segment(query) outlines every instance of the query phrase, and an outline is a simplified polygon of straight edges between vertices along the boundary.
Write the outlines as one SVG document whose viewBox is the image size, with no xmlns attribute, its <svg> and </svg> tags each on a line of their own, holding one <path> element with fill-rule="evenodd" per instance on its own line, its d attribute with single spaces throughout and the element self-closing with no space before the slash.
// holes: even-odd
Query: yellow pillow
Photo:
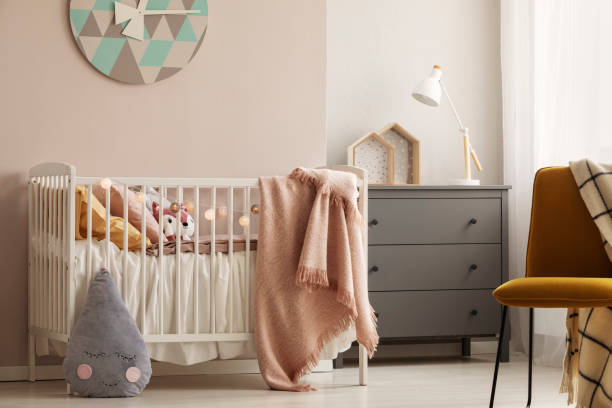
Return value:
<svg viewBox="0 0 612 408">
<path fill-rule="evenodd" d="M 87 207 L 88 191 L 86 187 L 82 186 L 76 186 L 75 197 L 76 204 L 75 211 L 75 239 L 82 240 L 87 238 Z M 106 212 L 105 208 L 96 197 L 92 195 L 92 237 L 102 240 L 105 239 L 106 219 Z M 121 249 L 123 249 L 123 243 L 124 221 L 123 217 L 111 216 L 110 221 L 110 240 Z M 132 225 L 128 221 L 128 250 L 137 250 L 141 248 L 141 233 Z M 148 237 L 145 242 L 148 248 L 152 245 Z"/>
</svg>

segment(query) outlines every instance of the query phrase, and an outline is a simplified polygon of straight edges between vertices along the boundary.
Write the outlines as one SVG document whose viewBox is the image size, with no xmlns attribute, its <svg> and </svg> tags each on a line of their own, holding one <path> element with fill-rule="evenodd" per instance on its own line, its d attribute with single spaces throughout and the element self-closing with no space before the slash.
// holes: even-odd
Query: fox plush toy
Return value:
<svg viewBox="0 0 612 408">
<path fill-rule="evenodd" d="M 178 222 L 181 222 L 181 240 L 191 240 L 194 234 L 195 224 L 193 219 L 184 206 L 181 203 L 179 212 L 173 212 L 169 207 L 163 208 L 161 220 L 160 218 L 159 203 L 154 201 L 152 205 L 153 214 L 158 223 L 162 224 L 165 237 L 169 241 L 176 241 L 176 234 L 178 230 Z"/>
</svg>

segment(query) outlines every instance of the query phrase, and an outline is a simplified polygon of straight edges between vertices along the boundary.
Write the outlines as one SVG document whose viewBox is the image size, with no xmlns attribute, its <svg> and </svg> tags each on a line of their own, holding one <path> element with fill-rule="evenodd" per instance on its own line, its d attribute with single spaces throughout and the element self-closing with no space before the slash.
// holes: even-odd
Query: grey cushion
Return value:
<svg viewBox="0 0 612 408">
<path fill-rule="evenodd" d="M 71 335 L 63 365 L 65 377 L 71 387 L 71 391 L 80 396 L 87 397 L 124 397 L 138 395 L 148 384 L 151 374 L 151 365 L 148 351 L 135 323 L 124 304 L 109 271 L 102 270 L 95 275 L 90 285 L 85 304 Z"/>
</svg>

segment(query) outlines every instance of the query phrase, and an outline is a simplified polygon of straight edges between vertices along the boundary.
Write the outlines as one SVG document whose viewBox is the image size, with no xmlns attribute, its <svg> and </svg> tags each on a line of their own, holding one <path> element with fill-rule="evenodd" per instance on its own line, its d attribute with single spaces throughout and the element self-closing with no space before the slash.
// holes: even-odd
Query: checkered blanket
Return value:
<svg viewBox="0 0 612 408">
<path fill-rule="evenodd" d="M 567 345 L 561 391 L 568 393 L 568 405 L 577 402 L 576 408 L 589 408 L 612 407 L 612 364 L 608 364 L 612 353 L 612 308 L 608 307 L 585 309 L 570 308 L 567 312 L 566 324 L 567 330 Z M 602 242 L 608 256 L 612 261 L 612 194 L 612 165 L 599 165 L 589 160 L 585 159 L 580 161 L 570 163 L 570 167 L 585 204 L 602 237 Z"/>
</svg>

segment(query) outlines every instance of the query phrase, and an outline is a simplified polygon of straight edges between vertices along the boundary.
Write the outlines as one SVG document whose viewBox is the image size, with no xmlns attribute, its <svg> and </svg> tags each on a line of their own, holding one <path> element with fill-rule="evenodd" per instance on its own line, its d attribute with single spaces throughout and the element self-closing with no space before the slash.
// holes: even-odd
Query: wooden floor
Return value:
<svg viewBox="0 0 612 408">
<path fill-rule="evenodd" d="M 268 390 L 259 375 L 227 375 L 205 376 L 154 377 L 145 391 L 138 397 L 122 399 L 86 399 L 66 396 L 64 381 L 53 381 L 0 383 L 0 407 L 28 407 L 45 408 L 68 407 L 213 407 L 217 408 L 232 407 L 242 408 L 255 407 L 347 407 L 355 408 L 382 407 L 487 407 L 493 368 L 493 356 L 481 355 L 465 358 L 445 358 L 407 359 L 399 361 L 373 361 L 370 366 L 368 387 L 357 387 L 357 367 L 347 363 L 344 368 L 330 373 L 312 374 L 307 380 L 319 388 L 319 392 L 307 393 L 276 392 Z M 525 362 L 516 357 L 513 362 L 501 366 L 496 407 L 520 407 L 525 405 L 527 371 Z M 565 395 L 557 394 L 562 370 L 544 367 L 534 367 L 534 394 L 533 407 L 564 407 Z"/>
</svg>

